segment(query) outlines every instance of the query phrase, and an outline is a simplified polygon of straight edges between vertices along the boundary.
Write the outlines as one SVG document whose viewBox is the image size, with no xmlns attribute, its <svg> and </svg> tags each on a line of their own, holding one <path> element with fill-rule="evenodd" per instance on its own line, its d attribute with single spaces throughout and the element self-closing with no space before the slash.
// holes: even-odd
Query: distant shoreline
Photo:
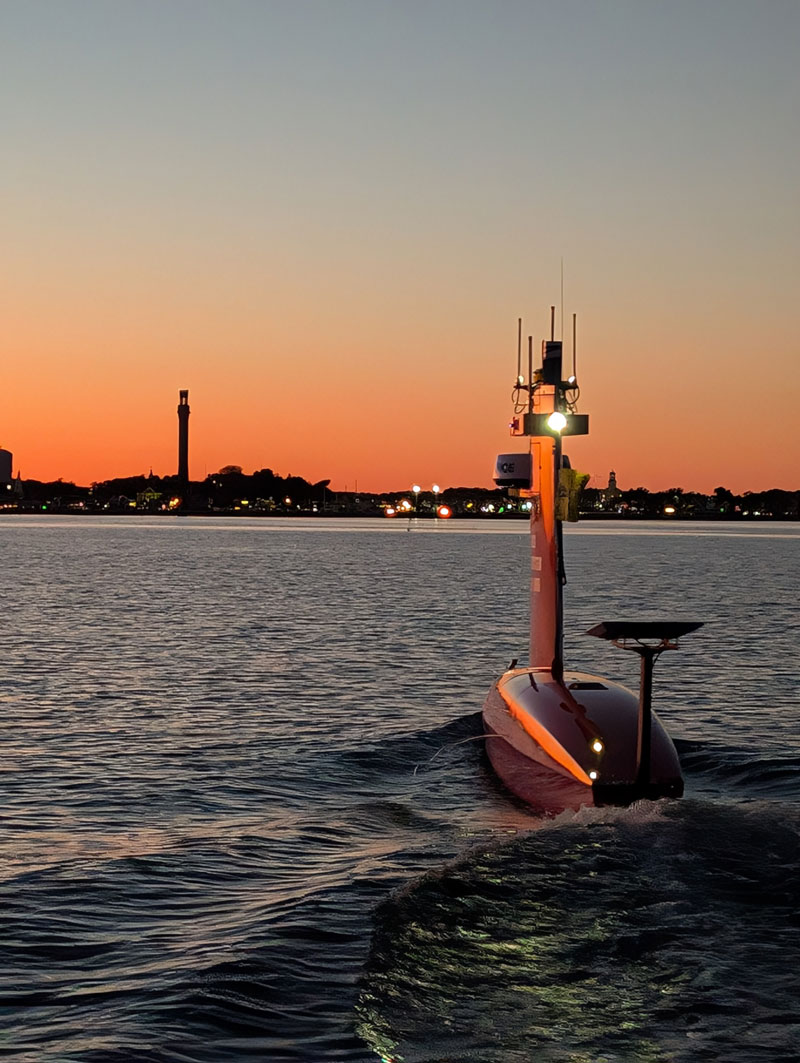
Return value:
<svg viewBox="0 0 800 1063">
<path fill-rule="evenodd" d="M 457 521 L 470 520 L 488 523 L 529 522 L 529 514 L 511 512 L 502 514 L 478 513 L 454 513 L 446 518 L 440 518 L 433 511 L 387 518 L 383 513 L 367 512 L 317 511 L 269 512 L 250 510 L 219 510 L 128 511 L 124 509 L 86 510 L 48 506 L 47 509 L 0 509 L 0 517 L 40 518 L 72 516 L 77 518 L 96 517 L 129 517 L 133 519 L 219 518 L 289 520 L 327 520 L 354 519 L 388 521 L 400 524 L 412 521 Z M 597 522 L 686 524 L 701 523 L 712 524 L 799 523 L 800 517 L 730 514 L 664 515 L 596 512 L 580 514 L 578 523 Z"/>
</svg>

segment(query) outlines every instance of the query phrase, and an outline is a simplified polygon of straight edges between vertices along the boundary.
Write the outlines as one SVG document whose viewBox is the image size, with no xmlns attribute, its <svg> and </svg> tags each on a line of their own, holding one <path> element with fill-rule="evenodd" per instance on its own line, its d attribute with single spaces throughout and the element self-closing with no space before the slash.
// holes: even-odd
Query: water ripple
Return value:
<svg viewBox="0 0 800 1063">
<path fill-rule="evenodd" d="M 4 1053 L 17 1061 L 65 1063 L 368 1060 L 384 1048 L 406 1059 L 492 1060 L 567 1059 L 725 1059 L 735 1031 L 741 1061 L 790 1059 L 797 1039 L 787 980 L 798 958 L 796 906 L 800 688 L 795 664 L 800 625 L 794 590 L 798 536 L 793 526 L 677 529 L 583 525 L 567 534 L 569 653 L 576 663 L 636 687 L 636 661 L 581 633 L 601 619 L 664 615 L 706 620 L 708 625 L 657 665 L 656 707 L 678 739 L 690 800 L 658 810 L 541 823 L 503 791 L 483 760 L 479 708 L 490 682 L 525 646 L 528 549 L 522 525 L 393 526 L 390 522 L 164 521 L 0 518 L 6 578 L 2 630 L 0 868 Z"/>
</svg>

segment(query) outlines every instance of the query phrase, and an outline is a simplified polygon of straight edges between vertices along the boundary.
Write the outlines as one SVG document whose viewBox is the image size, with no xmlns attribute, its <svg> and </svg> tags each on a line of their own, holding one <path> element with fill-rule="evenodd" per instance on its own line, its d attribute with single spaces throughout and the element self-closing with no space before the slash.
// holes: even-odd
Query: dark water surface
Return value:
<svg viewBox="0 0 800 1063">
<path fill-rule="evenodd" d="M 800 610 L 797 605 L 798 525 L 579 525 L 567 533 L 569 662 L 636 686 L 636 659 L 580 634 L 599 620 L 658 616 L 704 620 L 708 625 L 657 665 L 655 705 L 678 743 L 688 781 L 685 800 L 538 819 L 505 796 L 483 763 L 478 713 L 489 684 L 514 656 L 526 656 L 528 546 L 521 525 L 112 518 L 3 518 L 0 863 L 0 1055 L 31 1062 L 368 1060 L 602 1063 L 606 1061 L 796 1061 L 800 1037 L 796 998 L 800 965 Z"/>
</svg>

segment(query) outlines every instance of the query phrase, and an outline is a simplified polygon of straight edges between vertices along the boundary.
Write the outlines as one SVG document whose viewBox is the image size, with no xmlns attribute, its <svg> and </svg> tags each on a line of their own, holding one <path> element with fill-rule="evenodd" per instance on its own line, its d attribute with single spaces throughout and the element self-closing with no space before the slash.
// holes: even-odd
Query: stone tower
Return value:
<svg viewBox="0 0 800 1063">
<path fill-rule="evenodd" d="M 179 426 L 178 437 L 178 477 L 182 483 L 186 484 L 189 480 L 188 461 L 188 445 L 190 408 L 188 401 L 188 390 L 179 390 L 179 404 L 177 408 Z"/>
</svg>

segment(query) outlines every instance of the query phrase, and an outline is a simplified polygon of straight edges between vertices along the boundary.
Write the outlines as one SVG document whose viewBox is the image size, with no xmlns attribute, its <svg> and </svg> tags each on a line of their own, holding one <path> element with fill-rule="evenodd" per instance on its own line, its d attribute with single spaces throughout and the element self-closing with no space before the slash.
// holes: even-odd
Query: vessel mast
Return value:
<svg viewBox="0 0 800 1063">
<path fill-rule="evenodd" d="M 562 379 L 563 344 L 555 338 L 555 307 L 551 307 L 550 339 L 542 342 L 542 364 L 540 370 L 533 371 L 532 337 L 529 337 L 527 383 L 518 375 L 514 390 L 515 412 L 522 413 L 521 434 L 519 419 L 512 421 L 512 433 L 526 435 L 530 440 L 530 478 L 527 489 L 520 492 L 529 498 L 531 505 L 530 538 L 531 553 L 530 668 L 548 670 L 559 683 L 563 677 L 563 586 L 565 582 L 562 546 L 562 519 L 571 519 L 568 514 L 572 475 L 562 470 L 570 467 L 562 453 L 562 435 L 588 434 L 588 416 L 574 413 L 577 384 L 574 374 L 567 380 Z M 573 317 L 573 359 L 574 353 L 575 320 Z"/>
<path fill-rule="evenodd" d="M 558 681 L 563 673 L 563 603 L 561 581 L 561 545 L 560 524 L 556 512 L 559 472 L 562 462 L 561 433 L 539 434 L 531 434 L 531 468 L 534 493 L 532 500 L 530 535 L 531 553 L 530 667 L 548 669 Z M 534 430 L 560 408 L 559 388 L 561 377 L 562 344 L 551 339 L 542 343 L 543 360 L 540 385 L 533 390 L 533 416 L 531 420 Z"/>
</svg>

